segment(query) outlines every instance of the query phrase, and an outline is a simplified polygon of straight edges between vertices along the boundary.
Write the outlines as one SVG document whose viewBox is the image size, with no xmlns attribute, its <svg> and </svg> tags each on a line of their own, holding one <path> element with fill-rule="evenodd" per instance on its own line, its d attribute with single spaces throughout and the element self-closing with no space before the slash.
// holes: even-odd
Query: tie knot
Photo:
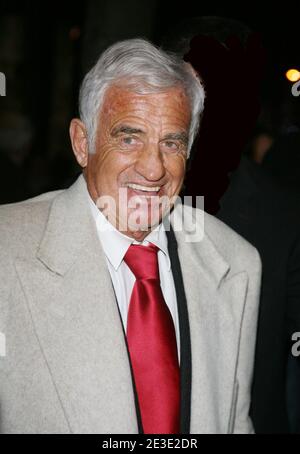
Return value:
<svg viewBox="0 0 300 454">
<path fill-rule="evenodd" d="M 128 249 L 124 257 L 125 262 L 131 270 L 137 279 L 159 279 L 158 259 L 157 254 L 159 248 L 150 242 L 148 246 L 140 245 L 131 245 Z"/>
</svg>

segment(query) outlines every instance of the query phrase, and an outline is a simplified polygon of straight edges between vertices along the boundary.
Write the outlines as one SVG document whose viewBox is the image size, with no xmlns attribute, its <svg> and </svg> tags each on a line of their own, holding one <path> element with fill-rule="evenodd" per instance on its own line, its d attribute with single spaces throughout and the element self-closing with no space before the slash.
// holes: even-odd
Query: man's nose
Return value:
<svg viewBox="0 0 300 454">
<path fill-rule="evenodd" d="M 142 151 L 135 165 L 135 170 L 146 179 L 150 181 L 158 181 L 164 177 L 166 171 L 164 163 L 163 156 L 160 150 L 158 145 L 148 145 L 148 147 Z"/>
</svg>

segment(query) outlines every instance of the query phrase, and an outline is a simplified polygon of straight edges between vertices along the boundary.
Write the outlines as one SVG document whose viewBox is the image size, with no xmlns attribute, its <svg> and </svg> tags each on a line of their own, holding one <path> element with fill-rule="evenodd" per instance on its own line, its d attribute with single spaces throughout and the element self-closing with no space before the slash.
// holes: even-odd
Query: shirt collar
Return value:
<svg viewBox="0 0 300 454">
<path fill-rule="evenodd" d="M 87 196 L 92 215 L 95 221 L 98 234 L 104 252 L 107 258 L 116 271 L 118 269 L 128 249 L 131 244 L 141 244 L 146 245 L 151 242 L 159 248 L 164 254 L 166 256 L 168 269 L 170 272 L 171 266 L 168 250 L 168 242 L 164 224 L 163 221 L 153 230 L 147 235 L 143 242 L 136 241 L 132 238 L 125 235 L 115 228 L 106 218 L 96 205 L 87 190 Z"/>
</svg>

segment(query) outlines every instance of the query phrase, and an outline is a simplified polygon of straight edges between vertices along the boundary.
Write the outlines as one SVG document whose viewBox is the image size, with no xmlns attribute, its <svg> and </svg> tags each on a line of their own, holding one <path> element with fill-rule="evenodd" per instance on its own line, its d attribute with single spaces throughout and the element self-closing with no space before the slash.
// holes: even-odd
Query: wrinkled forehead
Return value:
<svg viewBox="0 0 300 454">
<path fill-rule="evenodd" d="M 146 89 L 144 93 L 134 91 L 122 86 L 113 85 L 108 87 L 105 93 L 100 114 L 103 119 L 109 117 L 134 114 L 138 116 L 149 115 L 153 115 L 163 119 L 172 116 L 184 123 L 188 126 L 190 121 L 191 113 L 190 103 L 183 87 L 177 86 L 160 91 L 150 92 Z"/>
</svg>

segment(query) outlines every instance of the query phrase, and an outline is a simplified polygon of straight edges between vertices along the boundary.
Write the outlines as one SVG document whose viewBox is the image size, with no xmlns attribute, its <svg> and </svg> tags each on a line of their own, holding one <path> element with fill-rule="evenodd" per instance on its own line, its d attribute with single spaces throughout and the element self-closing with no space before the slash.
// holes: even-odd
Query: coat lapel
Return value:
<svg viewBox="0 0 300 454">
<path fill-rule="evenodd" d="M 28 303 L 38 340 L 70 428 L 70 432 L 81 433 L 138 433 L 130 368 L 123 329 L 105 259 L 89 209 L 86 198 L 83 177 L 80 177 L 73 186 L 56 197 L 53 202 L 47 227 L 35 260 L 30 262 L 20 259 L 16 265 Z"/>
<path fill-rule="evenodd" d="M 230 266 L 224 259 L 206 233 L 204 228 L 200 235 L 201 239 L 196 242 L 190 242 L 192 226 L 174 231 L 178 246 L 178 254 L 181 265 L 183 280 L 187 303 L 191 340 L 192 381 L 191 388 L 191 418 L 190 433 L 225 433 L 230 431 L 230 417 L 235 385 L 235 377 L 241 322 L 247 289 L 248 277 L 246 272 L 242 271 L 236 274 L 231 273 Z M 172 224 L 181 225 L 176 219 L 181 215 L 178 206 L 172 213 Z M 190 223 L 188 217 L 185 222 Z M 202 220 L 199 225 L 203 224 Z"/>
</svg>

